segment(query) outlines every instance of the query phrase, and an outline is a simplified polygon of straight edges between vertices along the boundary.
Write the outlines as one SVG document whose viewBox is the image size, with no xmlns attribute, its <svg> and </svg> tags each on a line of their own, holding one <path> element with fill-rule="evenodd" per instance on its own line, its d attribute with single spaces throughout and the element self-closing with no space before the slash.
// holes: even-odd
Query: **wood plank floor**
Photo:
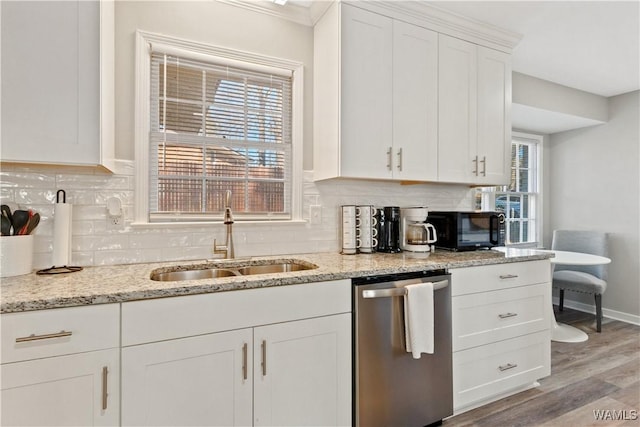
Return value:
<svg viewBox="0 0 640 427">
<path fill-rule="evenodd" d="M 469 426 L 490 427 L 524 426 L 567 427 L 598 426 L 640 426 L 640 357 L 640 327 L 603 318 L 602 333 L 595 332 L 595 316 L 566 308 L 561 314 L 554 305 L 556 317 L 559 321 L 578 327 L 589 335 L 588 341 L 581 343 L 551 343 L 552 361 L 551 376 L 541 380 L 538 387 L 445 420 L 442 425 L 446 427 Z M 597 420 L 594 414 L 596 410 L 618 411 L 617 415 L 610 411 L 609 419 Z"/>
</svg>

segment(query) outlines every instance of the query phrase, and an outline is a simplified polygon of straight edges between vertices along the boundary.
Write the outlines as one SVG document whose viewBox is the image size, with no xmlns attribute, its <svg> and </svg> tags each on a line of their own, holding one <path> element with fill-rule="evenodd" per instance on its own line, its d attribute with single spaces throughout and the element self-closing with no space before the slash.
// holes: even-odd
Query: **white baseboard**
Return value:
<svg viewBox="0 0 640 427">
<path fill-rule="evenodd" d="M 628 323 L 640 326 L 640 316 L 609 309 L 603 307 L 603 317 Z M 572 309 L 588 313 L 595 314 L 595 305 L 591 305 L 569 300 L 568 300 L 565 295 L 564 306 Z M 559 305 L 559 299 L 557 296 L 552 298 L 554 305 Z"/>
</svg>

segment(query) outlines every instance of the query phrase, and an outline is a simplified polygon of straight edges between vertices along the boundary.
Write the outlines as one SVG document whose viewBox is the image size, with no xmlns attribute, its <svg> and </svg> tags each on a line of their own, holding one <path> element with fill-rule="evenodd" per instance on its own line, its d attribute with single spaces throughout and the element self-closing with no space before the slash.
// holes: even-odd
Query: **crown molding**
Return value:
<svg viewBox="0 0 640 427">
<path fill-rule="evenodd" d="M 493 48 L 509 52 L 518 44 L 522 37 L 520 34 L 460 15 L 429 4 L 429 2 L 422 0 L 344 0 L 343 2 L 351 5 L 436 31 L 445 34 L 471 41 Z M 330 6 L 341 0 L 315 0 L 309 8 L 289 2 L 284 6 L 280 6 L 268 0 L 216 0 L 219 2 L 284 19 L 308 26 L 314 26 Z"/>
<path fill-rule="evenodd" d="M 312 20 L 309 8 L 288 3 L 284 6 L 278 5 L 268 0 L 215 0 L 221 3 L 227 4 L 248 10 L 284 19 L 307 26 L 312 26 L 316 23 Z"/>
<path fill-rule="evenodd" d="M 438 32 L 481 44 L 490 47 L 509 52 L 517 45 L 522 38 L 521 34 L 517 33 L 434 6 L 425 1 L 419 0 L 346 0 L 345 3 L 413 24 L 425 27 Z"/>
</svg>

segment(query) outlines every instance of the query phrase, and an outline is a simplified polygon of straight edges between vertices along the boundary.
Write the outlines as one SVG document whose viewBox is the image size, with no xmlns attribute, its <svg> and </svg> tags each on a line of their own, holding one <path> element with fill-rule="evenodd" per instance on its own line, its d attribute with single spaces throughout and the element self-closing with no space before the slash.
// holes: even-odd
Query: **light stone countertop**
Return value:
<svg viewBox="0 0 640 427">
<path fill-rule="evenodd" d="M 0 313 L 7 313 L 95 304 L 116 303 L 137 300 L 286 285 L 343 279 L 373 275 L 443 269 L 537 260 L 550 258 L 552 254 L 526 250 L 510 249 L 503 252 L 495 251 L 455 252 L 437 251 L 426 258 L 413 258 L 409 253 L 393 254 L 371 254 L 343 255 L 336 253 L 318 253 L 278 256 L 243 258 L 231 260 L 189 261 L 88 267 L 79 272 L 54 275 L 40 275 L 32 274 L 0 279 Z M 187 270 L 205 266 L 210 267 L 232 267 L 239 264 L 259 265 L 274 260 L 299 260 L 317 265 L 315 269 L 294 272 L 227 277 L 221 278 L 165 282 L 150 280 L 151 272 L 157 269 L 170 270 L 177 268 Z"/>
</svg>

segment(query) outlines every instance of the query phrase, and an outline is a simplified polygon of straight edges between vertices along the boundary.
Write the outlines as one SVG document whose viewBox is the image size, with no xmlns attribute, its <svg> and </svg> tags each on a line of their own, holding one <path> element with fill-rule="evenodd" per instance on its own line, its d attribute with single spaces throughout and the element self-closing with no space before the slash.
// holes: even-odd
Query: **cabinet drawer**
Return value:
<svg viewBox="0 0 640 427">
<path fill-rule="evenodd" d="M 452 279 L 452 296 L 502 289 L 540 283 L 545 283 L 550 282 L 550 273 L 551 275 L 550 262 L 547 260 L 534 261 L 511 263 L 506 263 L 474 267 L 468 267 L 456 269 L 451 269 Z"/>
<path fill-rule="evenodd" d="M 533 285 L 475 294 L 463 295 L 452 298 L 452 307 L 453 351 L 457 351 L 548 329 L 551 321 L 549 317 L 551 310 L 550 282 Z"/>
<path fill-rule="evenodd" d="M 122 303 L 122 345 L 126 346 L 256 326 L 348 312 L 351 312 L 351 280 L 333 281 L 214 293 L 208 294 Z"/>
<path fill-rule="evenodd" d="M 494 396 L 533 382 L 550 374 L 550 335 L 548 331 L 544 331 L 520 337 L 453 353 L 453 372 L 454 410 L 458 410 L 474 403 L 489 399 Z"/>
<path fill-rule="evenodd" d="M 120 329 L 119 320 L 120 304 L 108 304 L 107 305 L 89 306 L 3 314 L 1 318 L 2 339 L 1 362 L 6 363 L 111 348 L 118 347 Z"/>
</svg>

